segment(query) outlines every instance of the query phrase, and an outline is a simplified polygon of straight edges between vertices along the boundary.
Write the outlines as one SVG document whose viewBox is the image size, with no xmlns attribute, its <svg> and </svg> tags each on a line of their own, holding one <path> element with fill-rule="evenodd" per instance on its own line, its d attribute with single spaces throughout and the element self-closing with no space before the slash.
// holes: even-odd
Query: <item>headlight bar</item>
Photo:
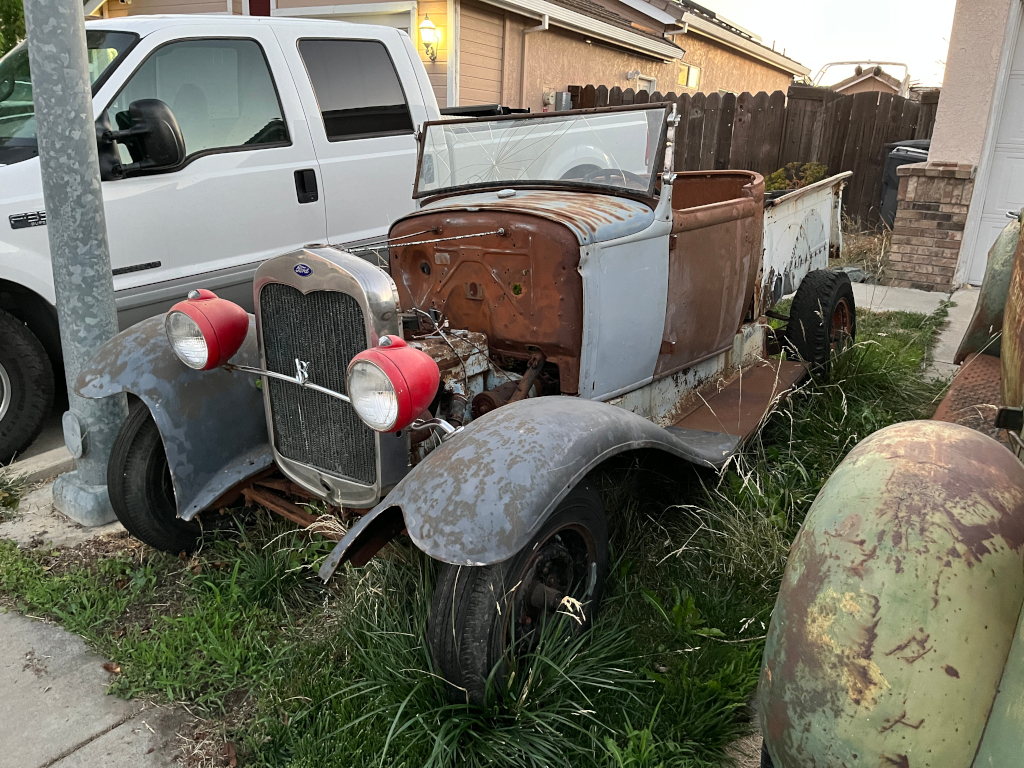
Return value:
<svg viewBox="0 0 1024 768">
<path fill-rule="evenodd" d="M 297 359 L 295 360 L 297 372 L 295 376 L 291 376 L 259 368 L 228 363 L 222 366 L 226 369 L 263 376 L 291 383 L 341 400 L 351 404 L 350 398 L 343 394 L 310 382 L 307 371 L 308 363 Z"/>
</svg>

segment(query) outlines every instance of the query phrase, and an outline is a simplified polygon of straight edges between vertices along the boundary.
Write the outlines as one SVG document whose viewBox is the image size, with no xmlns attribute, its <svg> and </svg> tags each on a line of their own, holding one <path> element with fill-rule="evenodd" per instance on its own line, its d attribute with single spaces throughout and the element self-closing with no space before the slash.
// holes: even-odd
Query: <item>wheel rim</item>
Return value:
<svg viewBox="0 0 1024 768">
<path fill-rule="evenodd" d="M 581 525 L 569 524 L 556 530 L 536 548 L 513 582 L 516 586 L 511 609 L 506 624 L 506 648 L 514 638 L 516 652 L 527 652 L 535 648 L 540 638 L 540 630 L 545 621 L 556 614 L 566 597 L 585 603 L 593 592 L 597 576 L 597 555 L 596 544 L 590 531 Z"/>
<path fill-rule="evenodd" d="M 0 422 L 4 419 L 9 408 L 13 397 L 9 376 L 4 366 L 0 363 Z"/>
<path fill-rule="evenodd" d="M 831 321 L 831 343 L 834 348 L 838 344 L 842 344 L 852 337 L 853 316 L 846 298 L 839 300 L 834 310 Z"/>
</svg>

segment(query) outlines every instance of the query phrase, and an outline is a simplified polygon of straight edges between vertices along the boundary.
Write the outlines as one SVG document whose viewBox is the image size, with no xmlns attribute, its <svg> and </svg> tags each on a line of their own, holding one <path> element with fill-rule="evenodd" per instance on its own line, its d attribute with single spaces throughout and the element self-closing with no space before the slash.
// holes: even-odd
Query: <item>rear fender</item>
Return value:
<svg viewBox="0 0 1024 768">
<path fill-rule="evenodd" d="M 504 561 L 523 548 L 569 491 L 590 471 L 608 458 L 628 450 L 654 448 L 704 467 L 719 468 L 736 452 L 740 437 L 694 430 L 664 429 L 637 415 L 608 404 L 571 397 L 541 397 L 510 404 L 476 419 L 433 451 L 406 476 L 387 497 L 351 529 L 319 571 L 325 581 L 343 561 L 363 562 L 386 542 L 380 531 L 402 529 L 395 524 L 394 509 L 400 510 L 408 533 L 417 547 L 431 557 L 452 564 L 479 566 Z"/>
<path fill-rule="evenodd" d="M 97 399 L 121 392 L 137 395 L 149 408 L 163 440 L 180 518 L 189 520 L 237 484 L 272 465 L 273 459 L 268 437 L 262 396 L 256 377 L 220 368 L 206 372 L 193 370 L 180 361 L 166 340 L 163 315 L 139 322 L 102 345 L 83 368 L 76 382 L 76 391 L 83 397 Z M 251 314 L 246 340 L 231 362 L 256 367 L 260 365 L 254 318 Z"/>
</svg>

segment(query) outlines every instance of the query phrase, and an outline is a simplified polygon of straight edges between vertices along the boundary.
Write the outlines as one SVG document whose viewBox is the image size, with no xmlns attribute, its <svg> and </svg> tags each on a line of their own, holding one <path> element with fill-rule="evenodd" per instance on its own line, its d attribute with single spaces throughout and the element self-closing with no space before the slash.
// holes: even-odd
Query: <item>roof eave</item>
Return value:
<svg viewBox="0 0 1024 768">
<path fill-rule="evenodd" d="M 697 33 L 715 40 L 795 76 L 806 76 L 810 74 L 810 69 L 799 63 L 761 44 L 755 42 L 721 27 L 697 15 L 687 12 L 682 15 L 681 22 L 686 25 L 688 33 Z"/>
<path fill-rule="evenodd" d="M 505 9 L 521 15 L 536 18 L 548 16 L 550 25 L 591 36 L 616 46 L 629 49 L 667 61 L 681 59 L 685 52 L 682 48 L 667 40 L 657 40 L 544 0 L 482 0 L 488 4 Z"/>
</svg>

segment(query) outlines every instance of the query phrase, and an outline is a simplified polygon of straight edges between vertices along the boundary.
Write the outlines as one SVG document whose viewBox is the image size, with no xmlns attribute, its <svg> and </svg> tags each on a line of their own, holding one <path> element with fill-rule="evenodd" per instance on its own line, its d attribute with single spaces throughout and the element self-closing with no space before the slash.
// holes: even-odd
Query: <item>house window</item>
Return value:
<svg viewBox="0 0 1024 768">
<path fill-rule="evenodd" d="M 637 91 L 645 91 L 652 94 L 656 89 L 657 85 L 657 79 L 640 75 L 637 80 L 638 80 Z"/>
<path fill-rule="evenodd" d="M 698 89 L 700 82 L 700 68 L 692 65 L 683 64 L 678 79 L 678 85 L 689 88 Z"/>
<path fill-rule="evenodd" d="M 343 40 L 307 40 L 299 41 L 298 48 L 310 78 L 319 106 L 328 140 L 332 142 L 374 136 L 408 134 L 413 132 L 413 121 L 396 71 L 385 46 L 377 41 Z"/>
</svg>

